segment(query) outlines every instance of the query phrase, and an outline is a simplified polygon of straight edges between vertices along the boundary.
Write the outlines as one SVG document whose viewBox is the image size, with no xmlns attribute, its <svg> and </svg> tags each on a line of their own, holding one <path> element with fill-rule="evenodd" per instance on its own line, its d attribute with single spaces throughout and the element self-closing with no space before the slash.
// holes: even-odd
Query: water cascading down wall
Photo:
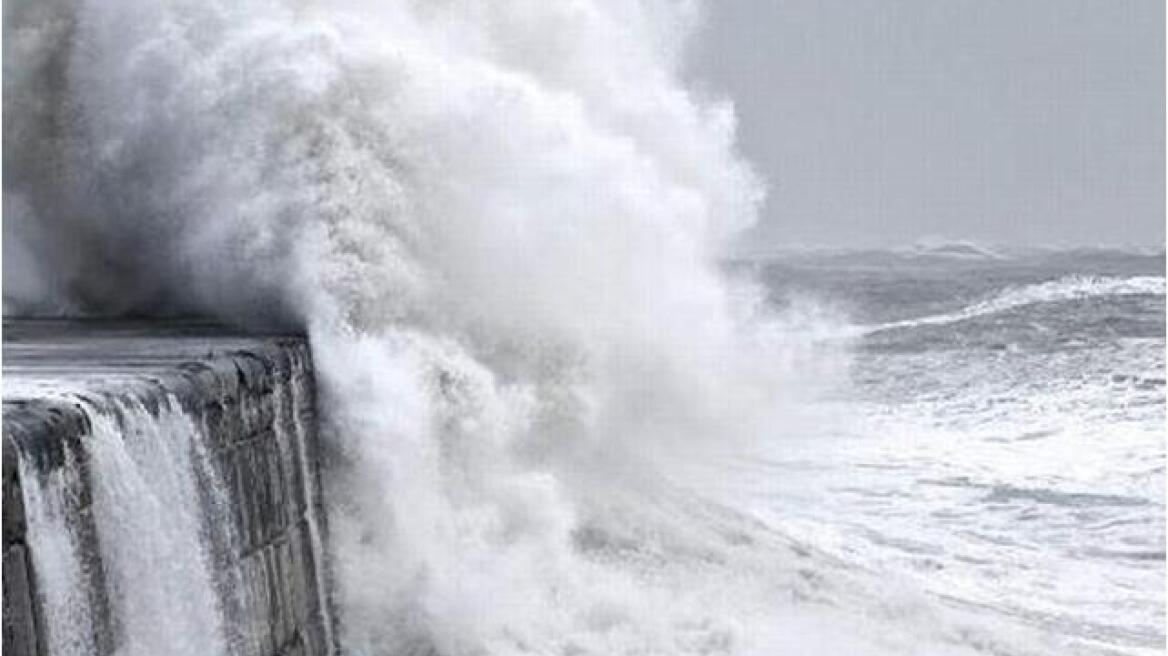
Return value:
<svg viewBox="0 0 1168 656">
<path fill-rule="evenodd" d="M 3 649 L 5 656 L 118 655 L 261 656 L 322 656 L 335 653 L 322 541 L 323 525 L 311 356 L 304 338 L 292 336 L 239 337 L 207 325 L 5 320 L 3 350 Z"/>
</svg>

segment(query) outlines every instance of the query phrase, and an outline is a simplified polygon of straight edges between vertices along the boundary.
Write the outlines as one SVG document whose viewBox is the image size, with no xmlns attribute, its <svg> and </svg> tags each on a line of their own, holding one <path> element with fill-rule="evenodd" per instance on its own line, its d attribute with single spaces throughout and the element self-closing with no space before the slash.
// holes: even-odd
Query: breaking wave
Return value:
<svg viewBox="0 0 1168 656">
<path fill-rule="evenodd" d="M 671 456 L 759 434 L 781 435 L 783 408 L 807 388 L 780 365 L 798 359 L 801 344 L 785 318 L 768 315 L 752 282 L 726 280 L 715 260 L 725 244 L 754 222 L 762 188 L 735 150 L 731 106 L 690 92 L 680 82 L 687 36 L 701 15 L 687 2 L 363 2 L 53 0 L 5 4 L 4 206 L 5 302 L 7 312 L 70 314 L 209 314 L 237 324 L 305 328 L 313 344 L 329 458 L 326 484 L 343 649 L 350 654 L 444 653 L 773 653 L 778 647 L 855 652 L 857 642 L 840 637 L 842 622 L 798 618 L 790 599 L 807 595 L 785 542 L 728 508 L 702 501 L 699 482 L 666 475 Z"/>
<path fill-rule="evenodd" d="M 868 334 L 894 329 L 955 323 L 979 317 L 1001 313 L 1017 308 L 1044 303 L 1055 303 L 1107 296 L 1146 295 L 1165 295 L 1165 278 L 1157 276 L 1142 276 L 1120 277 L 1072 275 L 1041 283 L 1007 288 L 990 298 L 967 306 L 956 312 L 939 314 L 882 324 L 863 330 Z"/>
<path fill-rule="evenodd" d="M 818 335 L 836 335 L 833 316 L 796 304 L 776 315 L 753 280 L 725 275 L 717 258 L 755 219 L 763 188 L 735 150 L 733 109 L 682 84 L 687 39 L 701 21 L 700 7 L 683 0 L 543 2 L 308 0 L 39 0 L 4 4 L 4 291 L 6 311 L 63 314 L 211 315 L 239 325 L 304 329 L 312 342 L 327 457 L 325 486 L 342 647 L 345 654 L 699 654 L 1008 652 L 1006 632 L 974 630 L 917 594 L 792 539 L 707 493 L 727 472 L 702 467 L 710 453 L 813 431 L 800 401 L 847 372 L 848 352 L 811 345 Z M 1078 281 L 1057 290 L 1017 290 L 966 314 L 1080 294 L 1119 283 Z"/>
</svg>

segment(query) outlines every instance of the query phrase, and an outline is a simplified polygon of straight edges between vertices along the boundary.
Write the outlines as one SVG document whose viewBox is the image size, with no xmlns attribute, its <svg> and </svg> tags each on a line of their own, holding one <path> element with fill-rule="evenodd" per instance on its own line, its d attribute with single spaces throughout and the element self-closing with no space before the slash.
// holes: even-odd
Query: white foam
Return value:
<svg viewBox="0 0 1168 656">
<path fill-rule="evenodd" d="M 745 542 L 710 525 L 712 516 L 659 484 L 670 457 L 789 430 L 788 411 L 819 378 L 840 370 L 835 356 L 821 367 L 789 321 L 768 315 L 748 282 L 726 281 L 715 260 L 723 246 L 754 222 L 761 186 L 735 152 L 732 107 L 693 93 L 680 83 L 685 43 L 700 15 L 693 3 L 615 1 L 475 3 L 96 0 L 18 5 L 5 22 L 27 67 L 5 82 L 6 165 L 25 174 L 4 191 L 30 211 L 5 216 L 5 226 L 38 252 L 44 285 L 23 291 L 106 311 L 177 309 L 212 313 L 234 321 L 306 326 L 312 338 L 325 433 L 336 456 L 328 481 L 342 640 L 346 653 L 774 653 L 774 649 L 912 653 L 913 633 L 886 650 L 873 628 L 844 613 L 826 621 L 796 602 L 791 563 L 764 540 Z M 599 530 L 602 549 L 580 544 Z M 152 644 L 153 627 L 142 626 L 141 644 Z"/>
<path fill-rule="evenodd" d="M 1158 276 L 1141 276 L 1125 277 L 1072 275 L 1049 281 L 1028 285 L 1008 288 L 987 299 L 970 305 L 956 312 L 934 315 L 883 324 L 864 330 L 868 333 L 907 327 L 950 324 L 978 317 L 995 314 L 1034 304 L 1070 301 L 1103 296 L 1148 295 L 1165 295 L 1165 278 Z"/>
</svg>

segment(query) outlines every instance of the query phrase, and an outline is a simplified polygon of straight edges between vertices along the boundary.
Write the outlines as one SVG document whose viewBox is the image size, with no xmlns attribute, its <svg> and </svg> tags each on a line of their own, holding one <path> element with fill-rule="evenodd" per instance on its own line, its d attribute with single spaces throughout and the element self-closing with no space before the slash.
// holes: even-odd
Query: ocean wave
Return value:
<svg viewBox="0 0 1168 656">
<path fill-rule="evenodd" d="M 1008 287 L 994 296 L 967 306 L 958 311 L 886 323 L 870 327 L 864 333 L 871 334 L 901 328 L 949 324 L 1036 304 L 1064 302 L 1104 296 L 1165 295 L 1165 278 L 1161 276 L 1140 276 L 1124 277 L 1072 275 L 1048 281 L 1029 285 Z"/>
<path fill-rule="evenodd" d="M 917 241 L 909 248 L 899 252 L 908 257 L 929 257 L 948 258 L 964 260 L 999 260 L 1008 259 L 1008 256 L 996 249 L 970 240 L 949 240 L 937 237 L 929 237 Z"/>
<path fill-rule="evenodd" d="M 714 260 L 717 247 L 754 223 L 762 196 L 761 183 L 736 153 L 732 107 L 693 95 L 677 74 L 682 45 L 697 20 L 682 3 L 386 3 L 247 0 L 220 3 L 109 1 L 6 4 L 5 36 L 15 33 L 22 74 L 5 78 L 4 135 L 17 180 L 5 182 L 5 245 L 27 248 L 19 299 L 33 310 L 63 307 L 97 315 L 179 313 L 210 315 L 237 325 L 303 329 L 312 341 L 322 432 L 336 457 L 324 466 L 340 648 L 346 653 L 522 654 L 777 653 L 768 642 L 811 633 L 829 642 L 841 632 L 777 628 L 771 614 L 779 585 L 751 563 L 776 561 L 773 552 L 719 532 L 708 514 L 686 514 L 692 504 L 659 504 L 664 455 L 694 444 L 783 425 L 783 402 L 806 387 L 807 369 L 785 338 L 798 332 L 768 314 L 746 282 L 727 281 Z M 126 632 L 151 625 L 152 616 L 118 617 Z M 201 644 L 199 634 L 172 636 L 176 644 Z"/>
</svg>

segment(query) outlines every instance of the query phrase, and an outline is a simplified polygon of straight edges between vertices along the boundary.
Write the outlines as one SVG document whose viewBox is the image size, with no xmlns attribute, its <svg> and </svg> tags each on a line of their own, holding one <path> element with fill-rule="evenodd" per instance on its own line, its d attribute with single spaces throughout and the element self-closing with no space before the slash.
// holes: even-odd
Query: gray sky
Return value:
<svg viewBox="0 0 1168 656">
<path fill-rule="evenodd" d="M 1037 245 L 1152 245 L 1164 241 L 1164 1 L 1156 0 L 725 0 L 707 3 L 706 25 L 694 52 L 692 75 L 705 87 L 733 97 L 737 109 L 741 149 L 770 184 L 769 202 L 753 243 L 852 246 L 900 245 L 928 236 L 972 239 L 989 243 Z"/>
</svg>

